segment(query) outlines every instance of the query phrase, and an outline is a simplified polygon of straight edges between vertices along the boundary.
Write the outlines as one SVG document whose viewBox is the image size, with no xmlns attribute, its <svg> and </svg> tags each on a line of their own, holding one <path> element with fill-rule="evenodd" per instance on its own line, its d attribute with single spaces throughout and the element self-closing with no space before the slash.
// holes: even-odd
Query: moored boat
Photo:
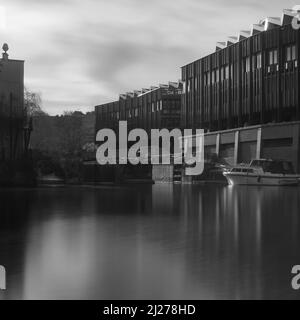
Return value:
<svg viewBox="0 0 300 320">
<path fill-rule="evenodd" d="M 300 175 L 296 175 L 291 162 L 278 160 L 264 159 L 260 159 L 256 160 L 252 160 L 249 165 L 239 165 L 232 168 L 228 170 L 223 173 L 227 180 L 230 185 L 259 185 L 282 186 L 297 186 L 299 183 Z"/>
</svg>

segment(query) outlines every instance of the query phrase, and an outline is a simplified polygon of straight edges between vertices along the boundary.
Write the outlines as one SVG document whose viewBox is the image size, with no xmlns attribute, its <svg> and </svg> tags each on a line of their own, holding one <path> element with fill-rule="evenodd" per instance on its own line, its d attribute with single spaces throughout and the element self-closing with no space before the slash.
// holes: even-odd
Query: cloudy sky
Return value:
<svg viewBox="0 0 300 320">
<path fill-rule="evenodd" d="M 89 111 L 96 105 L 116 99 L 120 93 L 179 79 L 181 66 L 199 58 L 213 50 L 217 41 L 221 41 L 230 35 L 236 35 L 239 30 L 248 28 L 252 24 L 267 16 L 280 16 L 283 8 L 292 8 L 296 1 L 259 0 L 127 0 L 0 0 L 0 43 L 7 42 L 10 47 L 10 58 L 25 59 L 25 83 L 28 88 L 41 93 L 45 110 L 51 114 L 61 113 L 65 110 L 75 110 Z"/>
</svg>

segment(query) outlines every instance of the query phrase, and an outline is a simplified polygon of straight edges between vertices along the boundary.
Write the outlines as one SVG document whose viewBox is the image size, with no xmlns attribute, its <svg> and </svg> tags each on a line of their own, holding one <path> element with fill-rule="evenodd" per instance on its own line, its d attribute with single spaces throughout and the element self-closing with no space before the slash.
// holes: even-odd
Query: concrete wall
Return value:
<svg viewBox="0 0 300 320">
<path fill-rule="evenodd" d="M 263 158 L 268 158 L 276 160 L 286 160 L 292 162 L 296 172 L 300 174 L 300 156 L 299 152 L 300 122 L 294 122 L 290 123 L 270 124 L 265 125 L 241 128 L 209 133 L 205 135 L 205 155 L 216 154 L 230 165 L 235 165 L 239 163 L 249 163 L 252 159 Z M 154 165 L 152 172 L 152 177 L 155 182 L 162 182 L 173 183 L 174 170 L 172 165 L 168 166 L 162 165 Z M 185 176 L 183 169 L 181 183 L 192 183 L 196 178 Z"/>
<path fill-rule="evenodd" d="M 300 126 L 300 122 L 293 122 L 289 123 L 271 124 L 258 126 L 208 133 L 205 137 L 205 153 L 211 152 L 214 150 L 217 155 L 227 161 L 229 165 L 234 165 L 238 163 L 249 163 L 252 159 L 259 158 L 268 158 L 280 160 L 287 160 L 292 162 L 296 171 L 299 172 L 300 166 L 299 148 Z"/>
<path fill-rule="evenodd" d="M 155 182 L 164 183 L 171 183 L 173 182 L 173 178 L 174 166 L 172 165 L 153 165 L 152 168 L 152 178 Z"/>
</svg>

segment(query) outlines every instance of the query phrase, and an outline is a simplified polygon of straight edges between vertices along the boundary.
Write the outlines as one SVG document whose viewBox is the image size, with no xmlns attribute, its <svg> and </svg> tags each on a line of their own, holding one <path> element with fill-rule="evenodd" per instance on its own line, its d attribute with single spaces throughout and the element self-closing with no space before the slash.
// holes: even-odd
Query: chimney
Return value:
<svg viewBox="0 0 300 320">
<path fill-rule="evenodd" d="M 6 44 L 8 43 L 4 43 L 2 47 L 2 48 L 4 52 L 3 51 L 2 56 L 3 60 L 8 60 L 8 56 L 9 56 L 7 53 L 7 52 L 9 49 L 8 45 Z"/>
</svg>

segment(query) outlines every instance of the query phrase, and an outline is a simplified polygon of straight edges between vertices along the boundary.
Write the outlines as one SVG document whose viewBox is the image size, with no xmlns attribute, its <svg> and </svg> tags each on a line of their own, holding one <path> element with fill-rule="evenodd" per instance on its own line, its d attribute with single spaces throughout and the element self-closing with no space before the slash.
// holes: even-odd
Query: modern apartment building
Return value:
<svg viewBox="0 0 300 320">
<path fill-rule="evenodd" d="M 217 43 L 216 50 L 209 55 L 182 67 L 183 92 L 182 97 L 182 127 L 204 128 L 208 131 L 215 131 L 266 123 L 299 120 L 300 116 L 299 66 L 300 52 L 299 48 L 300 42 L 300 33 L 296 18 L 298 12 L 293 10 L 284 10 L 280 18 L 268 17 L 257 24 L 253 24 L 249 30 L 239 32 L 237 36 L 229 37 L 225 42 Z"/>
</svg>

